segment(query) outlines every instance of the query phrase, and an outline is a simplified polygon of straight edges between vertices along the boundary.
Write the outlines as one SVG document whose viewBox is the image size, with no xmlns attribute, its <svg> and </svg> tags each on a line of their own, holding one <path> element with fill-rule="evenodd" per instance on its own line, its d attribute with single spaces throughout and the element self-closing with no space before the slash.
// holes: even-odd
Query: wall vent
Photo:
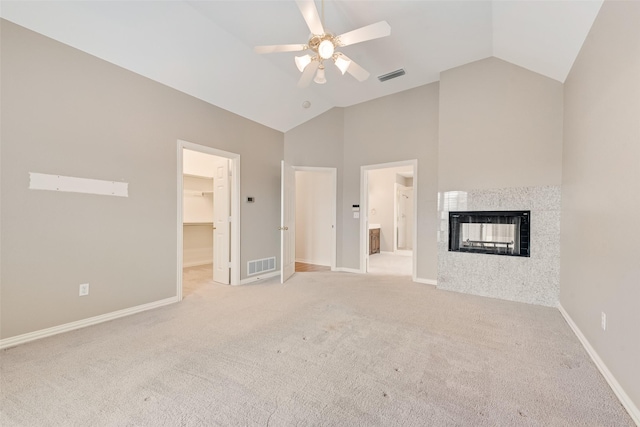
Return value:
<svg viewBox="0 0 640 427">
<path fill-rule="evenodd" d="M 398 77 L 399 77 L 406 74 L 404 69 L 399 69 L 383 75 L 378 76 L 378 81 L 382 82 Z"/>
<path fill-rule="evenodd" d="M 249 276 L 269 271 L 275 270 L 276 260 L 275 262 L 275 257 L 266 258 L 257 260 L 248 261 L 247 266 L 247 275 Z"/>
</svg>

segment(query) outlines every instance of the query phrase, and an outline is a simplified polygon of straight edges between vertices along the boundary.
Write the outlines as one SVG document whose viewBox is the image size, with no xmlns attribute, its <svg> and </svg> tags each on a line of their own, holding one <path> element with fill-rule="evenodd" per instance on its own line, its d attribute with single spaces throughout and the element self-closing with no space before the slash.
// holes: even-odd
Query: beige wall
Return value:
<svg viewBox="0 0 640 427">
<path fill-rule="evenodd" d="M 640 234 L 640 124 L 640 3 L 605 1 L 565 84 L 565 115 L 563 164 L 561 281 L 560 302 L 636 406 L 640 409 L 640 308 L 640 247 L 636 243 Z M 604 332 L 600 326 L 601 311 L 607 314 L 607 328 Z"/>
<path fill-rule="evenodd" d="M 562 84 L 558 82 L 496 58 L 489 58 L 442 72 L 440 84 L 439 187 L 440 191 L 559 185 L 561 181 L 562 137 Z"/>
<path fill-rule="evenodd" d="M 250 121 L 5 21 L 1 21 L 2 164 L 1 323 L 0 337 L 5 338 L 172 297 L 176 292 L 177 226 L 177 139 L 184 140 L 241 154 L 241 196 L 256 196 L 256 204 L 241 206 L 241 266 L 251 259 L 279 256 L 279 195 L 280 161 L 283 157 L 283 134 Z M 29 171 L 129 182 L 129 198 L 29 190 Z M 78 298 L 78 285 L 90 282 L 90 296 Z"/>
<path fill-rule="evenodd" d="M 439 87 L 438 83 L 433 83 L 350 107 L 345 109 L 344 176 L 343 200 L 346 208 L 342 213 L 344 223 L 343 246 L 344 256 L 342 260 L 344 267 L 359 268 L 359 222 L 352 218 L 351 205 L 360 202 L 360 170 L 361 166 L 416 159 L 418 163 L 417 185 L 418 191 L 415 195 L 418 215 L 417 222 L 417 242 L 415 248 L 417 255 L 417 275 L 418 279 L 435 280 L 437 274 L 436 221 L 437 202 L 438 120 L 438 99 Z"/>
<path fill-rule="evenodd" d="M 560 189 L 562 170 L 562 127 L 563 93 L 561 83 L 499 59 L 489 58 L 441 72 L 438 181 L 443 202 L 455 193 L 465 197 L 465 206 L 451 209 L 442 202 L 440 214 L 438 284 L 439 288 L 510 300 L 553 306 L 557 306 L 560 275 Z M 486 256 L 482 254 L 448 252 L 448 210 L 531 210 L 531 256 L 526 258 Z"/>
<path fill-rule="evenodd" d="M 341 267 L 342 247 L 341 243 L 343 230 L 341 215 L 343 210 L 342 195 L 343 165 L 344 113 L 342 108 L 334 108 L 317 117 L 285 133 L 284 140 L 284 156 L 286 162 L 294 166 L 315 167 L 324 167 L 337 168 L 337 195 L 336 208 L 337 212 L 336 225 L 336 249 L 337 267 Z"/>
<path fill-rule="evenodd" d="M 322 166 L 338 168 L 338 231 L 337 236 L 338 244 L 337 263 L 340 268 L 359 269 L 360 232 L 359 221 L 353 218 L 352 205 L 360 203 L 360 167 L 368 165 L 417 159 L 419 172 L 418 217 L 417 278 L 435 280 L 436 274 L 436 245 L 434 237 L 436 233 L 437 181 L 438 83 L 424 86 L 343 109 L 336 108 L 290 131 L 285 134 L 285 160 L 297 166 Z"/>
</svg>

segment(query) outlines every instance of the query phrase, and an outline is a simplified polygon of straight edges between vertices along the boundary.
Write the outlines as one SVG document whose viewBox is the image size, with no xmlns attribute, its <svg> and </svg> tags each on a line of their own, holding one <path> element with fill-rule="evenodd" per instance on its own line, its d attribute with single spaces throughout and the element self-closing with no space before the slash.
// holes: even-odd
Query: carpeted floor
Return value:
<svg viewBox="0 0 640 427">
<path fill-rule="evenodd" d="M 378 254 L 369 255 L 369 268 L 368 270 L 370 274 L 397 276 L 412 276 L 412 257 L 410 253 L 402 255 L 387 253 L 380 253 Z"/>
<path fill-rule="evenodd" d="M 192 288 L 181 303 L 1 351 L 1 426 L 44 426 L 199 426 L 203 425 L 277 426 L 310 425 L 343 426 L 634 426 L 631 420 L 557 310 L 437 290 L 398 276 L 337 273 L 298 273 L 283 286 L 275 280 L 259 284 L 232 287 L 211 283 L 200 269 L 184 279 L 202 282 Z"/>
</svg>

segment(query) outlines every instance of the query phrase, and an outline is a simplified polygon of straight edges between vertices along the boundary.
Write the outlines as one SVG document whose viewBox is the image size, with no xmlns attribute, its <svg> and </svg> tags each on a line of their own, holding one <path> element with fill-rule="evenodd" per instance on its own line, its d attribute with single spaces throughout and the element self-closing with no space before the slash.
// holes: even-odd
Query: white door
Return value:
<svg viewBox="0 0 640 427">
<path fill-rule="evenodd" d="M 226 284 L 230 284 L 230 189 L 229 166 L 229 160 L 225 158 L 216 158 L 214 180 L 214 206 L 213 243 L 214 241 L 213 256 L 213 280 L 219 283 Z"/>
<path fill-rule="evenodd" d="M 295 171 L 293 167 L 282 161 L 281 184 L 281 225 L 279 228 L 281 232 L 281 283 L 283 283 L 294 274 L 295 270 Z"/>
</svg>

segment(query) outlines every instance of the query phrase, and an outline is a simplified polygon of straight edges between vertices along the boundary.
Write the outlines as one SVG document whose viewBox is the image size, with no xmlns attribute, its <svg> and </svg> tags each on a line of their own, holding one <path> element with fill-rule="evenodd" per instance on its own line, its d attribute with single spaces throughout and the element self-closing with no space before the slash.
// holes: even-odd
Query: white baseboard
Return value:
<svg viewBox="0 0 640 427">
<path fill-rule="evenodd" d="M 275 277 L 280 276 L 280 271 L 272 271 L 274 272 L 270 272 L 263 274 L 259 274 L 255 276 L 243 279 L 240 281 L 240 285 L 248 284 L 250 283 Z"/>
<path fill-rule="evenodd" d="M 312 260 L 302 259 L 296 258 L 295 261 L 296 262 L 308 264 L 310 264 L 322 266 L 330 266 L 330 262 L 328 265 L 326 262 L 322 261 Z"/>
<path fill-rule="evenodd" d="M 612 389 L 635 423 L 640 427 L 640 411 L 636 405 L 634 404 L 600 357 L 570 316 L 562 306 L 561 304 L 558 304 L 558 309 L 593 361 Z"/>
<path fill-rule="evenodd" d="M 431 285 L 437 286 L 437 280 L 429 279 L 417 278 L 417 277 L 413 279 L 414 282 Z"/>
<path fill-rule="evenodd" d="M 338 267 L 333 270 L 333 271 L 340 272 L 345 272 L 349 273 L 362 274 L 362 272 L 358 269 L 349 268 L 343 267 Z"/>
<path fill-rule="evenodd" d="M 104 314 L 77 321 L 24 334 L 0 340 L 0 349 L 11 347 L 39 339 L 82 328 L 138 313 L 170 304 L 181 301 L 175 296 L 169 298 Z"/>
</svg>

